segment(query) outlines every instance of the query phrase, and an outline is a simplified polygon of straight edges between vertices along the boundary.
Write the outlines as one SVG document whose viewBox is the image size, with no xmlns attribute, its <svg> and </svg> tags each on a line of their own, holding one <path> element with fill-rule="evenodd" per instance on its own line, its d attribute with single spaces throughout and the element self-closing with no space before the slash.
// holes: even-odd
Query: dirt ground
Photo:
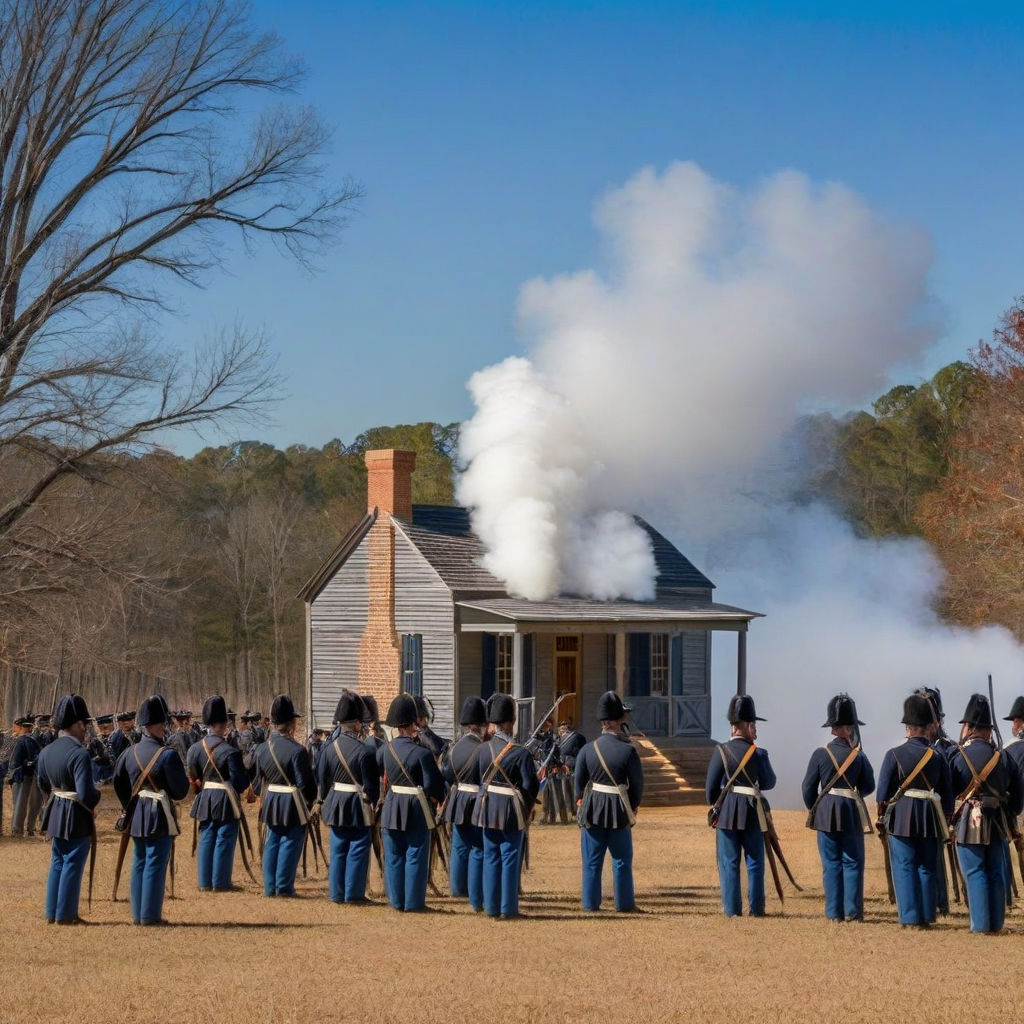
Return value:
<svg viewBox="0 0 1024 1024">
<path fill-rule="evenodd" d="M 177 898 L 164 904 L 172 929 L 139 929 L 128 923 L 128 905 L 109 901 L 116 851 L 113 793 L 104 792 L 94 901 L 87 927 L 49 927 L 41 916 L 49 846 L 45 840 L 0 838 L 0 1015 L 3 1024 L 74 1021 L 243 1021 L 247 1024 L 314 1021 L 628 1021 L 632 1022 L 805 1021 L 960 1021 L 982 1009 L 987 1020 L 1019 1014 L 1024 1006 L 1017 981 L 1024 951 L 1024 913 L 1016 910 L 1003 937 L 972 936 L 960 910 L 929 932 L 900 929 L 885 898 L 879 844 L 869 836 L 866 922 L 840 926 L 824 921 L 816 846 L 799 813 L 777 812 L 779 835 L 804 894 L 787 890 L 784 908 L 770 892 L 767 919 L 726 919 L 720 914 L 711 834 L 702 809 L 643 811 L 635 831 L 637 892 L 643 915 L 617 915 L 609 908 L 585 917 L 579 911 L 579 841 L 576 826 L 533 827 L 531 868 L 525 877 L 524 921 L 501 922 L 484 919 L 448 897 L 430 899 L 434 914 L 404 916 L 385 906 L 339 907 L 326 898 L 324 872 L 299 882 L 302 900 L 267 901 L 237 867 L 242 894 L 198 894 L 188 832 L 178 841 Z"/>
</svg>

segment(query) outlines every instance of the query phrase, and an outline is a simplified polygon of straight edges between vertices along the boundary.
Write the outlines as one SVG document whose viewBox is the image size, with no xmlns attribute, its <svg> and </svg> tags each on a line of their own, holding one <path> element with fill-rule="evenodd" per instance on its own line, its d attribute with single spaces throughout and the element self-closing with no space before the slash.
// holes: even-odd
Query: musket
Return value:
<svg viewBox="0 0 1024 1024">
<path fill-rule="evenodd" d="M 886 877 L 888 901 L 891 905 L 896 905 L 896 900 L 891 861 L 891 855 L 888 843 L 888 838 L 884 821 L 884 803 L 878 806 L 878 813 L 875 828 L 882 845 L 884 868 Z"/>
<path fill-rule="evenodd" d="M 573 695 L 569 692 L 565 692 L 558 696 L 554 703 L 544 716 L 540 718 L 538 724 L 527 740 L 523 745 L 527 746 L 534 740 L 539 733 L 545 722 L 547 722 L 559 707 L 562 701 Z"/>
<path fill-rule="evenodd" d="M 784 894 L 775 856 L 775 852 L 770 842 L 766 842 L 765 847 L 766 855 L 770 866 L 771 872 L 778 897 L 781 903 L 784 903 Z"/>
<path fill-rule="evenodd" d="M 785 858 L 773 820 L 770 809 L 764 805 L 764 811 L 768 828 L 766 834 L 768 848 L 773 850 L 786 875 L 790 882 L 798 892 L 803 892 L 803 888 L 796 880 Z"/>
<path fill-rule="evenodd" d="M 993 691 L 993 678 L 991 672 L 988 675 L 988 688 L 990 708 L 993 724 L 993 729 L 996 739 L 998 748 L 1002 750 L 1003 744 L 998 724 L 998 719 L 995 711 Z"/>
</svg>

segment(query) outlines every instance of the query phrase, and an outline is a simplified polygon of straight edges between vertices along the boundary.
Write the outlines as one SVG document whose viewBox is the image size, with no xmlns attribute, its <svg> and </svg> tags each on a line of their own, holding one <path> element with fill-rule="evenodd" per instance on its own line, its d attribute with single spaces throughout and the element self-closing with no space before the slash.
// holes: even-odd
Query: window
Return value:
<svg viewBox="0 0 1024 1024">
<path fill-rule="evenodd" d="M 650 654 L 650 696 L 667 696 L 669 683 L 669 635 L 656 633 L 651 635 Z"/>
<path fill-rule="evenodd" d="M 402 644 L 402 689 L 410 695 L 421 696 L 423 691 L 423 684 L 422 634 L 403 634 L 401 638 Z"/>
<path fill-rule="evenodd" d="M 496 654 L 495 691 L 503 693 L 512 693 L 513 687 L 513 635 L 505 633 L 497 636 Z"/>
</svg>

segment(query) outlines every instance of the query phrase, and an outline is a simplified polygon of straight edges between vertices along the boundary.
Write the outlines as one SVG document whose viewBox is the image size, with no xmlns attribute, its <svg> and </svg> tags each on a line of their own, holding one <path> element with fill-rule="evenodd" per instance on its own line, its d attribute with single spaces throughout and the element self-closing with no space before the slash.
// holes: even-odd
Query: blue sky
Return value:
<svg viewBox="0 0 1024 1024">
<path fill-rule="evenodd" d="M 1024 132 L 1024 5 L 784 3 L 338 3 L 325 0 L 257 1 L 253 16 L 307 61 L 309 73 L 299 98 L 315 106 L 335 131 L 326 173 L 357 178 L 366 192 L 350 224 L 312 278 L 269 247 L 252 258 L 237 253 L 204 291 L 183 294 L 168 333 L 185 340 L 236 320 L 266 329 L 287 378 L 287 396 L 270 427 L 247 430 L 277 444 L 319 444 L 380 424 L 464 418 L 471 410 L 463 385 L 470 372 L 520 350 L 514 311 L 519 288 L 527 279 L 601 264 L 600 245 L 590 219 L 594 201 L 642 167 L 692 159 L 717 178 L 745 187 L 790 166 L 818 181 L 842 180 L 888 216 L 921 223 L 933 237 L 936 260 L 931 290 L 944 315 L 945 334 L 924 365 L 899 371 L 910 377 L 933 371 L 989 333 L 999 315 L 1024 288 Z"/>
</svg>

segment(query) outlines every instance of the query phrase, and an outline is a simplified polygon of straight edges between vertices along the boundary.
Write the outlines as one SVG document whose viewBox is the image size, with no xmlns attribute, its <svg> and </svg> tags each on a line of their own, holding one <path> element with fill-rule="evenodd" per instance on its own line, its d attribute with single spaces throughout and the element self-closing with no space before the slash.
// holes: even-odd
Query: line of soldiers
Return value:
<svg viewBox="0 0 1024 1024">
<path fill-rule="evenodd" d="M 961 720 L 959 743 L 946 736 L 940 691 L 926 687 L 908 696 L 902 709 L 907 741 L 885 753 L 876 785 L 872 766 L 861 748 L 856 703 L 845 693 L 829 700 L 825 724 L 834 738 L 812 754 L 801 790 L 808 813 L 807 826 L 816 831 L 822 869 L 826 917 L 835 921 L 863 921 L 865 835 L 876 831 L 881 839 L 890 897 L 903 927 L 927 928 L 949 910 L 948 883 L 958 900 L 961 890 L 969 911 L 971 932 L 996 934 L 1002 930 L 1007 906 L 1012 904 L 1016 889 L 1010 850 L 1013 846 L 1024 878 L 1024 842 L 1017 825 L 1024 806 L 1024 741 L 1002 748 L 989 697 L 972 694 Z M 777 782 L 766 751 L 757 747 L 757 718 L 753 700 L 747 695 L 732 698 L 728 710 L 732 739 L 718 746 L 709 765 L 706 788 L 710 824 L 714 825 L 723 908 L 727 916 L 741 915 L 740 859 L 746 857 L 749 915 L 765 914 L 765 860 L 769 862 L 781 900 L 780 864 L 796 885 L 784 860 L 765 795 Z M 1015 738 L 1024 733 L 1024 697 L 1017 697 L 1008 716 Z M 874 826 L 864 801 L 876 791 L 877 813 Z"/>
</svg>

